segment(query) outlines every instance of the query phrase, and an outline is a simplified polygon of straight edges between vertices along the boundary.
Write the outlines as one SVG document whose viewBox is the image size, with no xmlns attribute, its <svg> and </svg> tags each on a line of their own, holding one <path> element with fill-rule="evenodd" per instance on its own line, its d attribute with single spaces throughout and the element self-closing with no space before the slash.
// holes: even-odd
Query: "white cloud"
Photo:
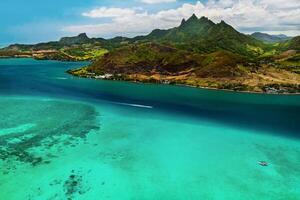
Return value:
<svg viewBox="0 0 300 200">
<path fill-rule="evenodd" d="M 135 10 L 126 8 L 125 9 L 121 8 L 114 8 L 100 7 L 102 8 L 97 8 L 92 10 L 88 12 L 83 13 L 82 15 L 87 17 L 96 18 L 114 17 L 120 17 L 124 16 L 133 15 L 135 14 Z"/>
<path fill-rule="evenodd" d="M 176 2 L 176 0 L 141 0 L 141 2 L 148 4 L 156 4 L 165 3 L 169 3 Z"/>
<path fill-rule="evenodd" d="M 189 18 L 194 12 L 198 17 L 205 16 L 216 22 L 223 20 L 232 25 L 240 31 L 249 32 L 253 31 L 276 32 L 284 32 L 293 35 L 300 34 L 300 0 L 208 0 L 207 4 L 199 1 L 195 3 L 185 3 L 175 9 L 162 10 L 155 13 L 149 13 L 143 9 L 120 8 L 109 8 L 103 7 L 91 10 L 82 15 L 92 18 L 100 18 L 111 17 L 111 22 L 69 26 L 64 28 L 64 31 L 73 33 L 86 32 L 93 36 L 112 37 L 117 35 L 128 36 L 134 36 L 140 34 L 145 34 L 156 28 L 160 28 L 164 29 L 178 26 L 182 18 Z"/>
</svg>

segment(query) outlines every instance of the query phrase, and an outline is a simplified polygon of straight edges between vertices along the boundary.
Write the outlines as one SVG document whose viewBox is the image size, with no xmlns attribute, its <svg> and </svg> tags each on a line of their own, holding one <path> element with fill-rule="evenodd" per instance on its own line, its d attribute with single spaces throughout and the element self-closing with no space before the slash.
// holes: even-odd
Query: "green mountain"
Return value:
<svg viewBox="0 0 300 200">
<path fill-rule="evenodd" d="M 274 43 L 283 42 L 291 39 L 292 38 L 282 34 L 278 35 L 271 35 L 264 33 L 256 32 L 250 35 L 252 36 L 252 37 L 263 42 L 270 43 Z"/>
<path fill-rule="evenodd" d="M 232 69 L 236 69 L 237 65 L 249 60 L 250 55 L 256 55 L 254 50 L 249 47 L 260 48 L 264 46 L 262 42 L 240 33 L 223 21 L 217 24 L 205 17 L 199 19 L 194 15 L 187 20 L 182 20 L 181 25 L 177 27 L 167 30 L 162 30 L 156 29 L 146 36 L 136 37 L 132 39 L 122 38 L 126 45 L 121 46 L 112 50 L 107 54 L 93 63 L 88 69 L 92 72 L 98 74 L 132 74 L 136 73 L 149 74 L 156 72 L 160 74 L 168 74 L 179 75 L 186 71 L 202 76 L 206 74 L 215 74 L 212 76 L 219 76 L 233 74 Z M 219 66 L 227 67 L 225 71 L 220 69 Z"/>
<path fill-rule="evenodd" d="M 202 53 L 210 53 L 215 51 L 224 50 L 232 52 L 243 55 L 252 56 L 258 53 L 252 50 L 254 49 L 248 48 L 253 46 L 261 48 L 266 46 L 261 42 L 251 37 L 244 34 L 238 32 L 231 26 L 227 24 L 223 21 L 217 24 L 205 17 L 197 18 L 195 14 L 187 20 L 183 20 L 180 26 L 167 30 L 161 30 L 157 29 L 153 31 L 147 36 L 134 38 L 135 41 L 154 41 L 159 43 L 163 43 L 174 46 L 180 49 L 188 49 L 195 52 Z"/>
<path fill-rule="evenodd" d="M 43 43 L 39 43 L 34 45 L 14 44 L 0 50 L 0 57 L 32 57 L 36 59 L 61 60 L 68 61 L 75 61 L 92 60 L 102 55 L 108 51 L 106 47 L 110 45 L 106 45 L 106 40 L 101 38 L 90 38 L 84 33 L 77 36 L 71 37 L 62 37 L 59 41 L 55 41 Z"/>
<path fill-rule="evenodd" d="M 165 41 L 177 43 L 187 42 L 189 40 L 198 40 L 206 37 L 208 33 L 210 28 L 212 28 L 215 24 L 207 18 L 203 17 L 199 19 L 194 15 L 193 14 L 187 21 L 183 20 L 180 26 L 167 30 L 161 30 L 157 29 L 153 31 L 147 36 L 144 39 L 148 40 Z"/>
<path fill-rule="evenodd" d="M 99 73 L 135 73 L 139 71 L 145 73 L 155 70 L 160 69 L 159 73 L 177 73 L 182 71 L 205 66 L 229 65 L 234 66 L 242 62 L 252 60 L 258 56 L 257 51 L 261 50 L 263 52 L 262 48 L 267 47 L 263 43 L 251 37 L 238 32 L 234 28 L 223 21 L 217 24 L 205 17 L 198 18 L 193 14 L 188 20 L 182 20 L 180 26 L 171 29 L 165 30 L 156 29 L 146 36 L 140 36 L 132 39 L 124 38 L 118 38 L 120 43 L 121 41 L 126 45 L 120 45 L 116 48 L 112 50 L 102 58 L 94 62 L 91 66 L 90 70 Z M 214 52 L 218 52 L 218 64 L 207 62 Z M 226 63 L 221 62 L 222 58 Z M 111 40 L 116 41 L 116 38 Z M 229 57 L 232 59 L 227 59 Z"/>
<path fill-rule="evenodd" d="M 69 47 L 87 44 L 94 44 L 101 43 L 101 38 L 98 39 L 90 38 L 85 34 L 87 33 L 82 33 L 77 36 L 71 37 L 64 37 L 62 38 L 58 41 L 54 41 L 43 43 L 39 43 L 34 45 L 16 44 L 11 45 L 3 49 L 10 50 L 28 51 L 32 50 L 36 51 L 41 50 L 49 50 L 49 49 L 53 50 L 57 50 L 65 47 Z M 104 38 L 103 41 L 105 41 Z"/>
<path fill-rule="evenodd" d="M 244 90 L 262 92 L 276 91 L 285 92 L 294 92 L 299 90 L 300 76 L 297 69 L 288 66 L 295 63 L 281 63 L 277 66 L 278 59 L 273 59 L 273 56 L 283 51 L 282 47 L 297 48 L 300 40 L 295 39 L 278 45 L 266 44 L 250 36 L 238 32 L 234 28 L 223 21 L 216 24 L 207 18 L 203 17 L 199 19 L 194 15 L 187 20 L 182 20 L 180 26 L 166 30 L 155 29 L 149 35 L 136 37 L 131 39 L 121 37 L 106 41 L 106 45 L 110 43 L 115 45 L 109 52 L 93 62 L 91 65 L 80 69 L 71 70 L 68 72 L 76 76 L 91 77 L 102 79 L 124 80 L 146 82 L 155 82 L 171 84 L 181 84 L 202 87 L 236 90 L 242 91 Z M 289 51 L 287 55 L 297 55 L 293 49 L 293 52 Z"/>
</svg>

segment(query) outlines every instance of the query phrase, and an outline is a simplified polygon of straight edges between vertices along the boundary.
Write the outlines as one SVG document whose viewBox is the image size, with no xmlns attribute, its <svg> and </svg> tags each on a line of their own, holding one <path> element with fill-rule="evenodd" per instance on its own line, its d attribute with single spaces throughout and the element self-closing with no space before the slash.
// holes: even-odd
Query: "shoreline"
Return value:
<svg viewBox="0 0 300 200">
<path fill-rule="evenodd" d="M 138 81 L 121 79 L 105 78 L 98 78 L 87 76 L 81 76 L 71 73 L 73 72 L 71 71 L 75 69 L 70 69 L 71 70 L 67 70 L 66 73 L 71 75 L 75 77 L 81 78 L 98 80 L 107 81 L 112 81 L 125 82 L 137 84 L 145 84 L 160 85 L 164 85 L 182 87 L 193 88 L 198 89 L 202 89 L 216 91 L 220 91 L 236 93 L 251 94 L 270 95 L 278 95 L 291 96 L 295 96 L 300 95 L 300 92 L 290 93 L 276 93 L 266 92 L 248 91 L 244 91 L 216 88 L 200 86 L 196 86 L 185 84 L 168 84 L 155 82 L 145 81 Z"/>
<path fill-rule="evenodd" d="M 3 59 L 31 59 L 39 61 L 51 61 L 68 62 L 90 62 L 93 61 L 89 59 L 85 60 L 71 59 L 52 59 L 40 58 L 33 56 L 0 56 L 0 60 Z"/>
<path fill-rule="evenodd" d="M 77 69 L 71 69 L 66 71 L 66 73 L 71 75 L 75 77 L 79 77 L 82 78 L 99 80 L 116 81 L 131 82 L 129 83 L 143 84 L 164 85 L 176 86 L 183 87 L 199 89 L 204 89 L 208 90 L 221 91 L 238 93 L 249 94 L 273 95 L 277 95 L 292 96 L 300 95 L 300 92 L 291 93 L 285 92 L 262 92 L 247 90 L 242 90 L 226 89 L 209 87 L 201 86 L 196 86 L 187 84 L 177 83 L 163 83 L 147 81 L 138 81 L 121 79 L 107 78 L 96 78 L 92 76 L 75 75 L 72 71 Z M 33 59 L 39 61 L 45 60 L 46 61 L 50 59 L 38 59 L 34 57 L 17 57 L 19 56 L 13 57 L 10 56 L 6 57 L 2 57 L 1 55 L 0 59 L 23 59 L 21 58 Z M 82 61 L 75 60 L 73 61 L 69 60 L 65 60 L 54 59 L 49 61 L 68 62 L 91 62 L 90 60 Z"/>
</svg>

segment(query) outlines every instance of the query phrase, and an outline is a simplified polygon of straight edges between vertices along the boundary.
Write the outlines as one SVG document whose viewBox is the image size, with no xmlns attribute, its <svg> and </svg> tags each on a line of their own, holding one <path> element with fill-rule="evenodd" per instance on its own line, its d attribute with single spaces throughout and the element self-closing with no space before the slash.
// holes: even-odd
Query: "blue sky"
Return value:
<svg viewBox="0 0 300 200">
<path fill-rule="evenodd" d="M 277 34 L 278 33 L 284 33 L 290 35 L 300 35 L 300 0 L 294 0 L 210 0 L 206 1 L 176 0 L 116 0 L 112 1 L 104 0 L 29 0 L 4 0 L 0 2 L 0 25 L 1 29 L 0 36 L 0 44 L 21 43 L 32 43 L 44 41 L 55 40 L 62 36 L 71 35 L 75 35 L 81 32 L 87 32 L 88 35 L 95 37 L 103 37 L 107 38 L 119 35 L 130 36 L 145 34 L 155 28 L 169 28 L 178 25 L 182 18 L 187 18 L 193 13 L 200 17 L 204 15 L 216 22 L 223 20 L 232 25 L 240 31 L 247 33 L 259 31 Z"/>
<path fill-rule="evenodd" d="M 33 42 L 51 39 L 56 39 L 62 34 L 59 27 L 65 24 L 74 23 L 79 22 L 83 20 L 80 14 L 80 12 L 93 6 L 94 5 L 106 5 L 105 1 L 87 0 L 60 0 L 62 1 L 54 0 L 26 0 L 28 1 L 20 0 L 8 0 L 10 1 L 2 0 L 0 3 L 0 24 L 2 30 L 0 34 L 0 43 L 23 42 Z"/>
</svg>

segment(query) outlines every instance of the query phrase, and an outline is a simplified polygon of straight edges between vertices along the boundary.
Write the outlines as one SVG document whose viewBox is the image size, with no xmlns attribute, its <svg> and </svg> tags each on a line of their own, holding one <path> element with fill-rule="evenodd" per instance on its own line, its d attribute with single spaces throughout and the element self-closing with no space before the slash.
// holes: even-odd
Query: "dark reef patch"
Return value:
<svg viewBox="0 0 300 200">
<path fill-rule="evenodd" d="M 6 99 L 0 101 L 0 108 L 1 112 L 0 117 L 0 161 L 5 162 L 16 161 L 29 164 L 33 166 L 50 163 L 53 158 L 57 157 L 56 153 L 60 153 L 66 147 L 74 147 L 81 142 L 84 142 L 87 135 L 90 131 L 99 129 L 100 128 L 97 122 L 97 118 L 98 114 L 93 106 L 77 103 L 62 101 L 46 101 L 22 99 Z M 10 163 L 5 171 L 6 173 L 14 168 Z"/>
<path fill-rule="evenodd" d="M 82 195 L 88 191 L 89 189 L 90 188 L 85 188 L 84 185 L 83 181 L 83 177 L 79 172 L 75 172 L 73 169 L 70 175 L 66 181 L 65 181 L 63 186 L 65 194 L 65 195 L 67 198 L 69 200 L 73 199 L 74 195 Z"/>
</svg>

